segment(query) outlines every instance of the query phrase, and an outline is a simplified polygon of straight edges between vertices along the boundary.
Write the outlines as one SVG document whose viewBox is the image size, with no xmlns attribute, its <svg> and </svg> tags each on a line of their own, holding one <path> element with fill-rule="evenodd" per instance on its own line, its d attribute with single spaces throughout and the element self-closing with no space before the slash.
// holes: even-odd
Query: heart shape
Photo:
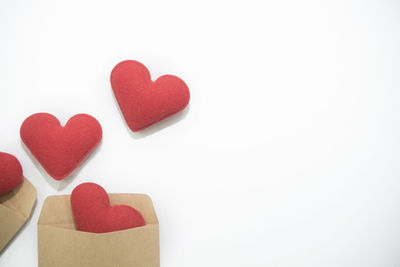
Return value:
<svg viewBox="0 0 400 267">
<path fill-rule="evenodd" d="M 104 233 L 128 229 L 143 226 L 145 225 L 145 221 L 142 215 L 135 209 L 126 205 L 119 205 L 111 206 L 107 192 L 100 186 L 94 183 L 83 183 L 76 187 L 71 194 L 71 205 L 76 227 L 77 230 L 82 231 L 96 233 Z"/>
<path fill-rule="evenodd" d="M 4 194 L 12 190 L 22 183 L 23 179 L 23 172 L 22 167 L 20 163 L 16 157 L 8 153 L 0 152 L 0 195 Z"/>
<path fill-rule="evenodd" d="M 102 128 L 98 121 L 92 116 L 85 114 L 79 114 L 74 116 L 69 119 L 66 125 L 62 127 L 58 119 L 52 115 L 47 113 L 37 113 L 27 118 L 23 123 L 20 130 L 20 135 L 24 143 L 50 176 L 57 180 L 61 180 L 68 176 L 99 143 L 102 137 Z"/>
<path fill-rule="evenodd" d="M 131 130 L 135 132 L 143 130 L 152 125 L 183 110 L 188 105 L 190 97 L 190 93 L 188 88 L 184 81 L 177 77 L 172 75 L 163 75 L 153 82 L 147 68 L 139 62 L 131 60 L 127 60 L 119 63 L 113 68 L 110 78 L 112 88 L 115 96 L 126 122 Z"/>
</svg>

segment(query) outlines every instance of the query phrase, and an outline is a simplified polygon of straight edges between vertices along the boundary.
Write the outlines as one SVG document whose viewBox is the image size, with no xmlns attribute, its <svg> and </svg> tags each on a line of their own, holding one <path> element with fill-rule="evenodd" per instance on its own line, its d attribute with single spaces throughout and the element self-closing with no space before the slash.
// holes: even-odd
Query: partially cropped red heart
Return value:
<svg viewBox="0 0 400 267">
<path fill-rule="evenodd" d="M 125 205 L 120 205 L 110 206 L 110 203 L 108 195 L 102 187 L 94 183 L 83 183 L 76 187 L 71 194 L 71 205 L 76 227 L 77 230 L 82 231 L 96 233 L 104 233 L 128 229 L 143 226 L 145 225 L 145 221 L 142 215 L 135 208 Z"/>
<path fill-rule="evenodd" d="M 0 152 L 0 195 L 4 194 L 14 189 L 23 182 L 23 174 L 22 167 L 20 163 L 16 157 L 8 153 Z"/>
<path fill-rule="evenodd" d="M 113 91 L 122 113 L 129 128 L 134 132 L 143 130 L 152 125 L 183 110 L 188 105 L 190 97 L 190 93 L 188 88 L 184 81 L 177 77 L 172 75 L 166 75 L 159 77 L 154 83 L 151 79 L 150 73 L 144 65 L 136 61 L 131 60 L 127 60 L 116 65 L 112 71 L 110 79 Z"/>
<path fill-rule="evenodd" d="M 51 177 L 57 180 L 61 180 L 68 176 L 88 155 L 99 143 L 102 137 L 102 128 L 98 121 L 92 116 L 85 114 L 79 114 L 70 118 L 63 128 L 58 119 L 52 115 L 47 113 L 37 113 L 27 118 L 23 123 L 20 130 L 20 135 L 23 142 Z"/>
</svg>

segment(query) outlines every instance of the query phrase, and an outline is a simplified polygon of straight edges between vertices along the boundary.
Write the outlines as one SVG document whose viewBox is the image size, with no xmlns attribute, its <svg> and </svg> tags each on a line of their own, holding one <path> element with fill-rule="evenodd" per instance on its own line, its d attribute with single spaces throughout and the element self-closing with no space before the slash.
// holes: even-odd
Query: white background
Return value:
<svg viewBox="0 0 400 267">
<path fill-rule="evenodd" d="M 71 1 L 32 1 L 0 0 L 0 150 L 16 155 L 24 168 L 24 175 L 38 188 L 38 200 L 32 218 L 0 256 L 0 266 L 37 266 L 37 238 L 36 225 L 44 198 L 49 195 L 68 194 L 80 183 L 91 181 L 102 185 L 109 193 L 136 192 L 149 194 L 153 199 L 160 222 L 162 266 L 178 267 L 199 266 L 393 267 L 400 265 L 400 4 L 396 1 L 218 1 L 214 0 L 192 1 Z M 102 143 L 72 176 L 61 182 L 53 181 L 27 152 L 20 140 L 19 128 L 25 118 L 36 112 L 49 112 L 58 117 L 63 124 L 76 113 L 88 113 L 99 119 L 104 131 Z M 191 103 L 186 111 L 141 133 L 131 133 L 126 126 L 114 99 L 109 81 L 109 74 L 115 64 L 126 59 L 139 60 L 148 67 L 154 79 L 164 74 L 176 74 L 187 83 L 191 91 Z"/>
</svg>

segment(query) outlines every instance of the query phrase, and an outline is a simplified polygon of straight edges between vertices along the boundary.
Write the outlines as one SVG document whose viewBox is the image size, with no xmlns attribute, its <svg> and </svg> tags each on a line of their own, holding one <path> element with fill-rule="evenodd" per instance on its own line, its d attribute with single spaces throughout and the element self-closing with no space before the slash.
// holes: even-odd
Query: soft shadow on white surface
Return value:
<svg viewBox="0 0 400 267">
<path fill-rule="evenodd" d="M 86 158 L 84 158 L 77 168 L 74 169 L 72 173 L 62 180 L 58 181 L 51 177 L 46 171 L 32 154 L 31 152 L 21 140 L 21 144 L 24 150 L 28 155 L 32 162 L 35 166 L 40 172 L 45 179 L 54 189 L 58 191 L 62 191 L 64 189 L 70 184 L 73 182 L 80 172 L 90 160 L 93 157 L 95 157 L 99 150 L 102 145 L 102 141 L 96 146 L 92 152 L 88 154 Z"/>
</svg>

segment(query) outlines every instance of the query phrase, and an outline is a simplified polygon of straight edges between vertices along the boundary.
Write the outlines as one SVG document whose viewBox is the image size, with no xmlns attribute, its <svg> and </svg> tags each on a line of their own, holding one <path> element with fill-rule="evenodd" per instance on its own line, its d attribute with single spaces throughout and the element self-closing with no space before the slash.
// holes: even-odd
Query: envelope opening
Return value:
<svg viewBox="0 0 400 267">
<path fill-rule="evenodd" d="M 36 196 L 37 194 L 36 190 L 32 184 L 31 184 L 25 177 L 23 181 L 19 186 L 7 193 L 0 196 L 0 205 L 11 210 L 12 211 L 17 213 L 26 219 L 30 216 L 33 206 L 36 200 Z"/>
<path fill-rule="evenodd" d="M 45 199 L 38 223 L 38 225 L 43 225 L 77 231 L 78 232 L 82 232 L 76 230 L 72 211 L 70 201 L 70 195 L 60 195 L 58 196 L 50 196 Z M 147 225 L 141 227 L 137 227 L 138 229 L 150 225 L 158 225 L 158 220 L 150 197 L 144 194 L 109 194 L 110 201 L 111 205 L 128 205 L 138 210 L 142 215 Z M 127 230 L 115 231 L 116 232 L 121 232 L 130 230 L 132 229 L 125 229 Z M 108 233 L 99 234 L 91 233 L 92 234 L 100 235 Z"/>
</svg>

